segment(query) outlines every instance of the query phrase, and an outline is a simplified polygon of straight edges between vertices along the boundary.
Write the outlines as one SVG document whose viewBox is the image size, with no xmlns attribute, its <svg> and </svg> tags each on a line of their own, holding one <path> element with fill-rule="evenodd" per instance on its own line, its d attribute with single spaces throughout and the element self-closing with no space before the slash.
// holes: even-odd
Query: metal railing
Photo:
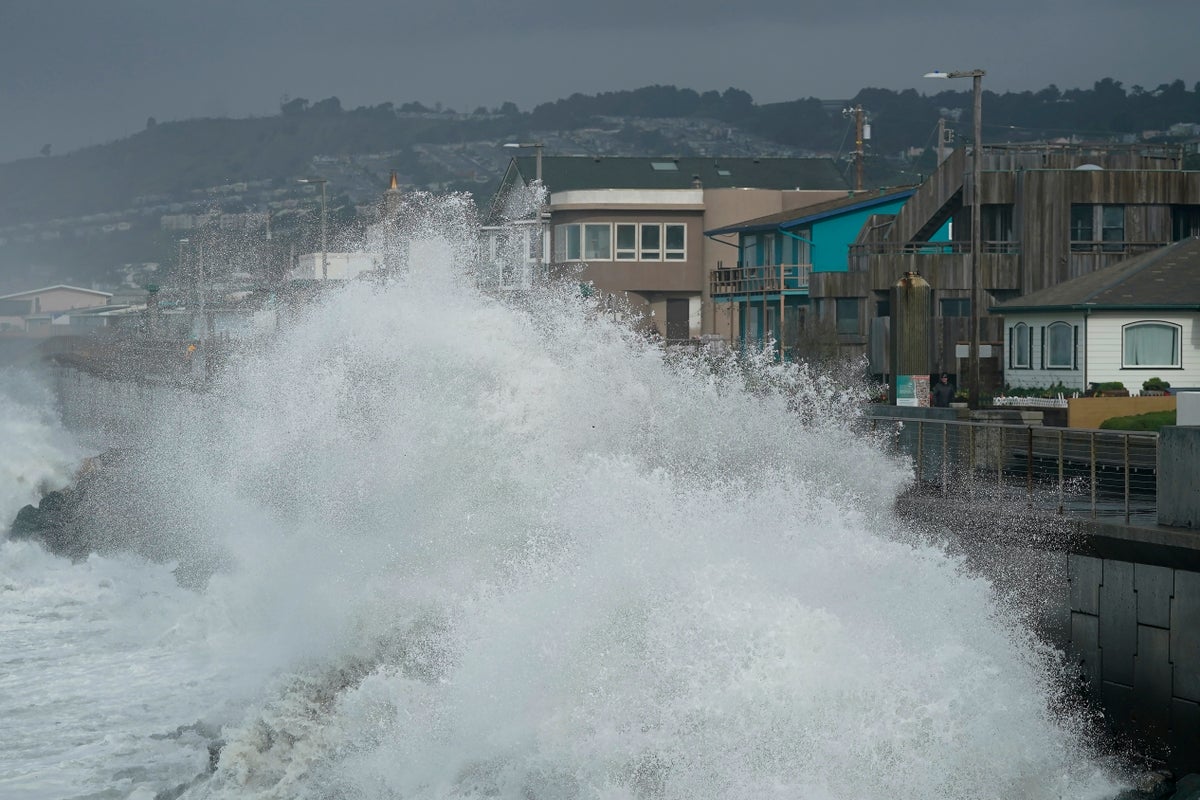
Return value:
<svg viewBox="0 0 1200 800">
<path fill-rule="evenodd" d="M 1012 500 L 1022 498 L 1028 507 L 1093 518 L 1120 516 L 1127 524 L 1133 516 L 1156 515 L 1158 434 L 1154 433 L 1080 429 L 879 416 L 871 418 L 871 430 L 884 433 L 890 426 L 896 448 L 912 459 L 917 492 L 965 496 L 988 491 Z"/>
<path fill-rule="evenodd" d="M 803 290 L 808 288 L 812 269 L 811 264 L 782 264 L 777 265 L 726 267 L 718 267 L 710 272 L 710 290 L 712 295 L 734 295 L 778 292 L 782 290 Z"/>
</svg>

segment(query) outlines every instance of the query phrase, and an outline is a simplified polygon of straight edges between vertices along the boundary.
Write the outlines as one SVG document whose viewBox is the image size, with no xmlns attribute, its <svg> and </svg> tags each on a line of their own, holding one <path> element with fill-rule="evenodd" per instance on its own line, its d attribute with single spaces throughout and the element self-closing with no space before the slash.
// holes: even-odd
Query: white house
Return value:
<svg viewBox="0 0 1200 800">
<path fill-rule="evenodd" d="M 310 280 L 330 279 L 335 280 L 346 280 L 351 279 L 363 273 L 379 269 L 382 263 L 381 257 L 376 254 L 364 252 L 328 252 L 323 254 L 318 252 L 298 255 L 295 269 L 290 274 L 291 279 Z"/>
<path fill-rule="evenodd" d="M 1004 315 L 1005 341 L 1004 383 L 1014 387 L 1045 387 L 1061 383 L 1068 389 L 1083 391 L 1091 384 L 1119 381 L 1133 394 L 1141 390 L 1143 381 L 1156 376 L 1171 384 L 1172 389 L 1200 388 L 1200 239 L 1190 238 L 1111 265 L 1081 277 L 991 307 L 991 312 Z"/>
<path fill-rule="evenodd" d="M 33 290 L 0 296 L 0 330 L 25 332 L 47 335 L 53 330 L 48 327 L 57 316 L 73 310 L 105 306 L 111 302 L 112 293 L 60 284 Z"/>
</svg>

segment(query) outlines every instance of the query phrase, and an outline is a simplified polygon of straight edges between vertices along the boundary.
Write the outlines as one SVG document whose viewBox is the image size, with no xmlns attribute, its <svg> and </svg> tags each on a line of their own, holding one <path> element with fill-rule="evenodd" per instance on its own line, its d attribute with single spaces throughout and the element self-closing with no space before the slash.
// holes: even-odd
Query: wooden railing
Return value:
<svg viewBox="0 0 1200 800">
<path fill-rule="evenodd" d="M 808 288 L 812 268 L 811 264 L 783 264 L 770 266 L 730 267 L 719 266 L 710 273 L 710 291 L 713 296 L 773 293 L 784 291 L 804 290 Z"/>
<path fill-rule="evenodd" d="M 851 257 L 884 255 L 941 254 L 969 254 L 971 249 L 969 242 L 961 241 L 930 242 L 891 242 L 883 241 L 851 245 L 850 250 Z M 982 252 L 996 254 L 1016 254 L 1020 252 L 1020 242 L 1007 240 L 981 242 Z"/>
</svg>

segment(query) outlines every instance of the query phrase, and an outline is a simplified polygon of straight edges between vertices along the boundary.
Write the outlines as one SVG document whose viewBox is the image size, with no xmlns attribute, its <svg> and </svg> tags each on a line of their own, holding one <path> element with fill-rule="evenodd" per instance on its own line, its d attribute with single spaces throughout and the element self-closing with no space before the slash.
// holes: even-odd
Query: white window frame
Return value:
<svg viewBox="0 0 1200 800">
<path fill-rule="evenodd" d="M 661 224 L 657 223 L 639 223 L 638 249 L 639 260 L 644 261 L 659 261 L 663 260 L 663 233 Z M 658 246 L 654 249 L 647 250 L 645 243 L 645 231 L 648 229 L 656 229 L 658 240 Z"/>
<path fill-rule="evenodd" d="M 581 260 L 582 244 L 582 234 L 579 224 L 561 224 L 555 226 L 554 239 L 554 261 L 562 263 Z M 575 243 L 574 254 L 571 249 L 570 234 L 573 228 Z"/>
<path fill-rule="evenodd" d="M 663 230 L 662 238 L 663 250 L 663 260 L 674 261 L 686 261 L 687 257 L 687 223 L 663 223 Z M 682 228 L 682 247 L 676 248 L 670 248 L 668 245 L 668 236 L 667 231 L 672 228 Z"/>
<path fill-rule="evenodd" d="M 1026 323 L 1020 322 L 1012 325 L 1010 337 L 1010 367 L 1014 369 L 1032 369 L 1031 346 L 1032 327 Z M 1023 346 L 1020 339 L 1023 331 L 1025 339 Z"/>
<path fill-rule="evenodd" d="M 619 222 L 614 224 L 613 256 L 615 261 L 639 261 L 640 246 L 640 224 L 633 222 Z M 620 247 L 620 233 L 622 228 L 633 228 L 633 242 L 632 249 Z"/>
<path fill-rule="evenodd" d="M 1123 325 L 1121 335 L 1121 357 L 1123 369 L 1182 369 L 1182 354 L 1181 350 L 1182 338 L 1182 326 L 1178 324 L 1160 320 L 1142 320 L 1136 322 Z M 1127 342 L 1127 335 L 1129 331 L 1148 327 L 1167 328 L 1173 332 L 1172 363 L 1166 364 L 1129 364 L 1127 356 L 1128 349 Z"/>
<path fill-rule="evenodd" d="M 587 262 L 596 261 L 613 261 L 612 223 L 584 222 L 582 226 L 582 237 L 583 261 Z M 604 254 L 600 254 L 599 250 L 594 251 L 589 248 L 589 229 L 601 229 L 605 230 L 604 238 L 596 241 L 606 245 Z"/>
<path fill-rule="evenodd" d="M 1043 346 L 1043 366 L 1048 369 L 1075 369 L 1075 327 L 1069 323 L 1062 321 L 1055 321 L 1045 327 Z M 1064 330 L 1069 343 L 1067 363 L 1056 363 L 1052 361 L 1054 334 L 1056 330 Z"/>
</svg>

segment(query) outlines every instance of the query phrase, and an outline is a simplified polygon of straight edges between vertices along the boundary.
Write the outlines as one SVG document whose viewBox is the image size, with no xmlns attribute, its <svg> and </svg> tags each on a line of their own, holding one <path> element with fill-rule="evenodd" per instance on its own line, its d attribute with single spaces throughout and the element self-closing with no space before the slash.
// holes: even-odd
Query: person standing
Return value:
<svg viewBox="0 0 1200 800">
<path fill-rule="evenodd" d="M 931 393 L 934 407 L 949 407 L 955 394 L 955 387 L 950 383 L 948 374 L 944 373 L 940 375 L 940 379 L 934 386 Z"/>
</svg>

